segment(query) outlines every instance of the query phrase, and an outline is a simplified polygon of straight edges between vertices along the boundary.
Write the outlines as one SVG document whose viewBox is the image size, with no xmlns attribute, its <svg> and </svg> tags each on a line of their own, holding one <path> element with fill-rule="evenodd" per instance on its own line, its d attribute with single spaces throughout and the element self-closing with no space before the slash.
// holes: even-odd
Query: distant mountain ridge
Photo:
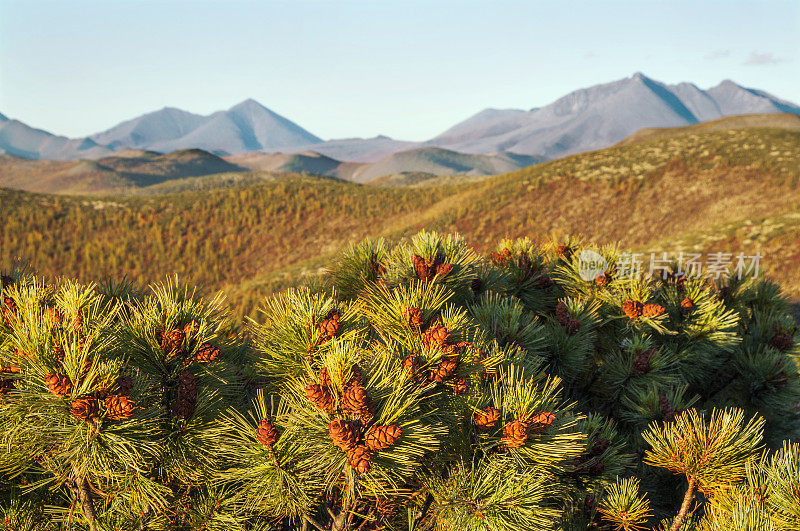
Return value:
<svg viewBox="0 0 800 531">
<path fill-rule="evenodd" d="M 165 152 L 187 149 L 200 149 L 219 155 L 259 152 L 301 153 L 312 151 L 340 161 L 375 162 L 395 153 L 426 147 L 436 147 L 467 154 L 489 154 L 507 152 L 539 158 L 554 158 L 613 145 L 641 129 L 685 126 L 733 115 L 781 113 L 800 114 L 800 106 L 757 89 L 745 88 L 728 79 L 705 91 L 690 83 L 667 85 L 637 72 L 631 77 L 574 91 L 547 105 L 530 109 L 486 109 L 453 126 L 430 140 L 422 142 L 407 142 L 386 137 L 337 139 L 324 141 L 295 123 L 250 99 L 224 110 L 205 116 L 169 107 L 134 118 L 83 139 L 69 139 L 36 129 L 0 114 L 0 152 L 22 157 L 52 159 L 99 158 L 128 148 Z"/>
</svg>

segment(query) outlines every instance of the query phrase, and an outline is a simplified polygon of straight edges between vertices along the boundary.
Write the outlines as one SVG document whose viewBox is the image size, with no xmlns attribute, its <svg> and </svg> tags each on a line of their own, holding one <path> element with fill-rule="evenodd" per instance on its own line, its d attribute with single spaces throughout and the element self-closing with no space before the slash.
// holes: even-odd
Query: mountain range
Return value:
<svg viewBox="0 0 800 531">
<path fill-rule="evenodd" d="M 509 153 L 511 157 L 522 155 L 549 159 L 610 146 L 644 128 L 684 126 L 732 115 L 774 113 L 800 114 L 800 106 L 756 89 L 746 88 L 727 80 L 705 91 L 688 82 L 670 86 L 637 73 L 631 77 L 575 91 L 545 106 L 531 109 L 486 109 L 426 141 L 413 143 L 384 137 L 323 140 L 291 121 L 251 99 L 225 110 L 204 116 L 173 108 L 166 108 L 126 121 L 107 130 L 81 139 L 71 139 L 36 129 L 0 114 L 0 152 L 21 157 L 50 159 L 101 158 L 126 149 L 137 149 L 161 152 L 190 149 L 201 149 L 220 156 L 257 152 L 303 153 L 311 151 L 343 162 L 375 162 L 398 152 L 427 147 L 437 147 L 468 154 Z"/>
</svg>

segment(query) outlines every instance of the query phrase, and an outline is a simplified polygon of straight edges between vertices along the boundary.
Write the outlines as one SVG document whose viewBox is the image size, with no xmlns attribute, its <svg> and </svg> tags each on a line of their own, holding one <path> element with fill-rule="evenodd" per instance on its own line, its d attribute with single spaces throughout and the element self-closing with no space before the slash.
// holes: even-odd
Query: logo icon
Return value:
<svg viewBox="0 0 800 531">
<path fill-rule="evenodd" d="M 605 273 L 608 267 L 608 263 L 604 257 L 598 253 L 589 249 L 585 249 L 580 253 L 578 263 L 578 272 L 581 278 L 585 281 L 590 282 L 594 280 Z"/>
</svg>

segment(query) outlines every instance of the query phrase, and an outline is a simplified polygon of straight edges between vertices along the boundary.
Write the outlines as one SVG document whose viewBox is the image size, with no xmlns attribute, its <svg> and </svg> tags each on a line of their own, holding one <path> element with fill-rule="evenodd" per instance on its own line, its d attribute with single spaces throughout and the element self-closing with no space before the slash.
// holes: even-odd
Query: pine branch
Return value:
<svg viewBox="0 0 800 531">
<path fill-rule="evenodd" d="M 84 476 L 80 474 L 77 466 L 73 466 L 74 473 L 73 478 L 78 496 L 81 503 L 83 514 L 92 531 L 97 531 L 98 529 L 96 519 L 95 510 L 89 487 L 88 482 Z"/>
<path fill-rule="evenodd" d="M 680 509 L 670 528 L 670 531 L 676 531 L 680 530 L 688 514 L 691 503 L 694 497 L 696 486 L 696 478 L 691 476 L 688 480 L 688 487 Z"/>
</svg>

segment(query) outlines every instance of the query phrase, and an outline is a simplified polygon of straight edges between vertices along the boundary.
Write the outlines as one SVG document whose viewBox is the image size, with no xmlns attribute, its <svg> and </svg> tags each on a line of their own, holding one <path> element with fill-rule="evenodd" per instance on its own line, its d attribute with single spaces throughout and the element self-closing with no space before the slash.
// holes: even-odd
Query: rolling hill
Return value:
<svg viewBox="0 0 800 531">
<path fill-rule="evenodd" d="M 623 248 L 644 252 L 686 251 L 762 254 L 761 268 L 780 281 L 791 297 L 800 298 L 800 131 L 780 127 L 744 126 L 734 117 L 710 127 L 702 124 L 629 143 L 539 164 L 509 173 L 460 184 L 447 182 L 421 187 L 374 187 L 336 180 L 299 176 L 162 195 L 91 197 L 46 195 L 10 190 L 0 190 L 0 269 L 19 258 L 45 274 L 67 274 L 85 280 L 124 275 L 143 284 L 177 272 L 185 281 L 224 290 L 240 315 L 250 314 L 260 297 L 318 273 L 325 260 L 347 243 L 376 235 L 395 240 L 423 228 L 459 232 L 482 253 L 501 237 L 531 236 L 537 239 L 584 233 L 604 242 L 617 240 Z"/>
<path fill-rule="evenodd" d="M 131 151 L 93 160 L 65 161 L 40 161 L 0 155 L 0 186 L 37 192 L 87 194 L 122 193 L 168 181 L 221 173 L 246 171 L 246 169 L 201 150 L 184 150 L 167 154 L 145 151 Z"/>
</svg>

